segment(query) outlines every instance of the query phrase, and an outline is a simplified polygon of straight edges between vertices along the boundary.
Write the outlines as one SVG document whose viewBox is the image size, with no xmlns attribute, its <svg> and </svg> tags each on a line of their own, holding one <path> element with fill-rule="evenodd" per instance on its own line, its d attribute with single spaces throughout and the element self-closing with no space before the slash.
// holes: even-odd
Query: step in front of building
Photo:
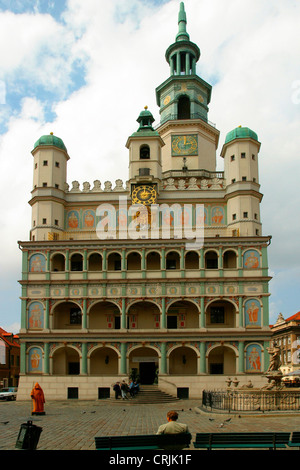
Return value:
<svg viewBox="0 0 300 470">
<path fill-rule="evenodd" d="M 132 398 L 128 392 L 127 399 L 118 398 L 118 400 L 116 400 L 113 394 L 109 399 L 106 399 L 110 402 L 118 403 L 122 403 L 127 402 L 131 404 L 153 404 L 168 403 L 173 402 L 179 400 L 178 398 L 159 389 L 157 385 L 141 385 L 138 394 Z"/>
</svg>

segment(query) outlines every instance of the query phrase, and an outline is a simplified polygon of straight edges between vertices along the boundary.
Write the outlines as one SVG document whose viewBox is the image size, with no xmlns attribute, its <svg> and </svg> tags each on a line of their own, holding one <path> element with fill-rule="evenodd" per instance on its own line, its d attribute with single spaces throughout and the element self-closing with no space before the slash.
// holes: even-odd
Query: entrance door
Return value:
<svg viewBox="0 0 300 470">
<path fill-rule="evenodd" d="M 147 384 L 149 385 L 154 383 L 155 378 L 156 366 L 155 362 L 140 362 L 139 367 L 140 383 L 145 385 Z"/>
</svg>

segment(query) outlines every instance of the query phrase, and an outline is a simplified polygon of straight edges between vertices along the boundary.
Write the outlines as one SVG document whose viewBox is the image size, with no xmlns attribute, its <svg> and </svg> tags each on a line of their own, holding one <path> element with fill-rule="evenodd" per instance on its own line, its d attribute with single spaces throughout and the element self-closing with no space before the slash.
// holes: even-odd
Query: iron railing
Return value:
<svg viewBox="0 0 300 470">
<path fill-rule="evenodd" d="M 207 408 L 220 410 L 233 411 L 260 411 L 293 410 L 300 410 L 300 390 L 261 390 L 245 391 L 241 390 L 215 391 L 205 391 L 204 389 L 202 396 L 202 405 Z"/>
</svg>

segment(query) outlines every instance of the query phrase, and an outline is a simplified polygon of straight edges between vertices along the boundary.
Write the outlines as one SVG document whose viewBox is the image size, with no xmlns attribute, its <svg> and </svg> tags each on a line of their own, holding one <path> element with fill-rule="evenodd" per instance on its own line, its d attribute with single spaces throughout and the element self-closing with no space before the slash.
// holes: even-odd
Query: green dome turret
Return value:
<svg viewBox="0 0 300 470">
<path fill-rule="evenodd" d="M 147 106 L 145 106 L 143 111 L 138 115 L 137 122 L 139 123 L 139 127 L 137 131 L 131 135 L 134 136 L 142 134 L 145 136 L 148 136 L 159 135 L 157 131 L 156 132 L 152 126 L 152 125 L 155 120 L 151 112 L 149 111 Z"/>
<path fill-rule="evenodd" d="M 251 138 L 254 140 L 258 141 L 258 137 L 256 133 L 247 127 L 245 127 L 239 126 L 231 131 L 226 135 L 225 144 L 226 144 L 236 139 L 240 139 Z"/>
<path fill-rule="evenodd" d="M 50 135 L 44 135 L 39 138 L 35 143 L 34 145 L 34 149 L 39 146 L 53 146 L 61 149 L 67 152 L 66 145 L 65 147 L 64 143 L 61 138 L 54 136 L 53 133 L 48 134 Z"/>
</svg>

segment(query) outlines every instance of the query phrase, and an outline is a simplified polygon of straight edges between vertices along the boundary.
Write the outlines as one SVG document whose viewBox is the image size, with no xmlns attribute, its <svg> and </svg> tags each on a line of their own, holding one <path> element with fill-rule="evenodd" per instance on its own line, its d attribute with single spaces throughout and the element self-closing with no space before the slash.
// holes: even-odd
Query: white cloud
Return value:
<svg viewBox="0 0 300 470">
<path fill-rule="evenodd" d="M 137 129 L 136 117 L 146 104 L 159 123 L 159 114 L 154 89 L 169 76 L 169 68 L 164 56 L 167 48 L 176 38 L 179 1 L 171 0 L 162 6 L 136 0 L 84 0 L 69 0 L 67 9 L 60 24 L 51 15 L 0 13 L 0 57 L 2 69 L 0 79 L 5 81 L 8 89 L 11 84 L 24 88 L 17 116 L 12 104 L 0 110 L 8 128 L 0 137 L 1 193 L 4 198 L 0 229 L 1 239 L 7 241 L 2 249 L 3 272 L 14 272 L 17 280 L 20 276 L 20 254 L 16 244 L 16 239 L 28 239 L 30 224 L 30 209 L 27 204 L 32 186 L 32 147 L 41 134 L 52 132 L 63 139 L 71 158 L 68 164 L 68 182 L 75 180 L 83 181 L 128 179 L 128 154 L 125 144 L 128 136 Z M 198 73 L 205 81 L 213 82 L 212 99 L 208 118 L 215 123 L 221 133 L 218 151 L 218 167 L 223 167 L 219 154 L 227 132 L 239 125 L 247 126 L 256 131 L 262 144 L 259 160 L 261 189 L 264 194 L 262 205 L 263 232 L 273 236 L 269 254 L 269 263 L 276 279 L 270 283 L 274 291 L 270 305 L 274 315 L 287 287 L 296 273 L 289 268 L 299 266 L 298 234 L 300 227 L 298 186 L 300 135 L 300 107 L 297 83 L 300 78 L 298 59 L 300 55 L 300 42 L 297 36 L 300 14 L 300 2 L 282 2 L 266 0 L 254 0 L 241 4 L 240 0 L 185 0 L 190 39 L 200 47 L 201 55 L 198 65 Z M 51 122 L 47 122 L 46 108 L 49 104 L 45 96 L 33 95 L 33 84 L 55 92 L 51 97 L 56 118 Z M 74 63 L 85 68 L 85 84 L 70 94 Z M 295 302 L 285 298 L 285 311 L 289 317 L 293 312 Z M 23 80 L 27 81 L 31 93 L 26 93 Z M 19 311 L 15 311 L 14 317 L 19 319 Z"/>
</svg>

